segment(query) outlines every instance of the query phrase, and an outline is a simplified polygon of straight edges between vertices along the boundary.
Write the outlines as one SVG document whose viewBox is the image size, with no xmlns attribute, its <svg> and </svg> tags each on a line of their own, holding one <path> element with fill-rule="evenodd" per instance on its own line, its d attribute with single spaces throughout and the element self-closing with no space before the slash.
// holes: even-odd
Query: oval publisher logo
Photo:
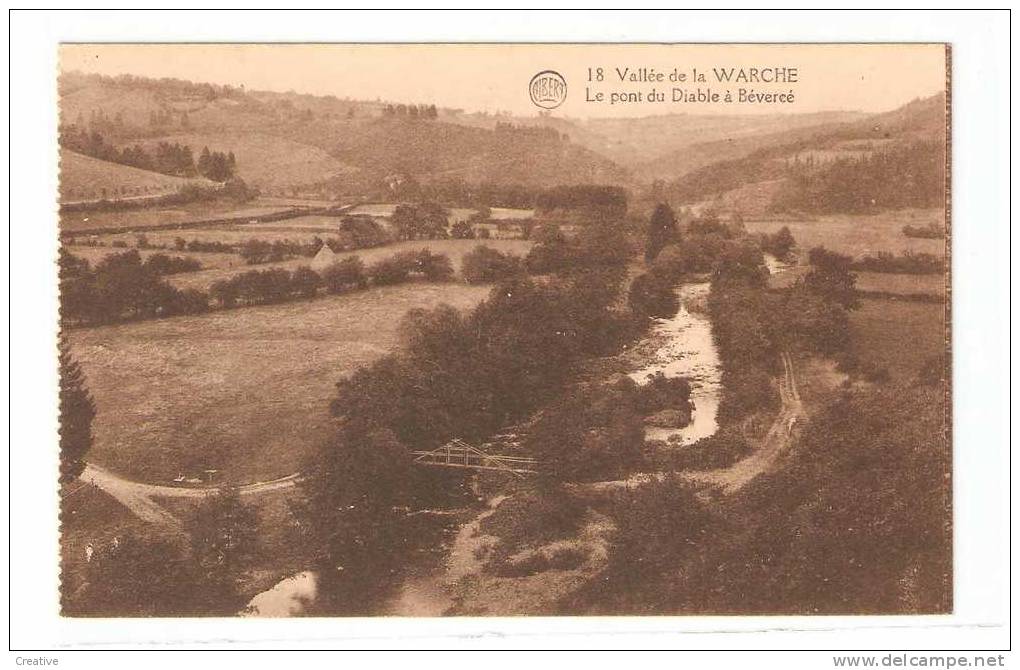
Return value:
<svg viewBox="0 0 1020 670">
<path fill-rule="evenodd" d="M 529 84 L 529 93 L 532 101 L 536 106 L 546 109 L 554 109 L 561 105 L 566 98 L 567 86 L 565 79 L 557 72 L 552 70 L 546 70 L 540 72 L 533 77 Z"/>
</svg>

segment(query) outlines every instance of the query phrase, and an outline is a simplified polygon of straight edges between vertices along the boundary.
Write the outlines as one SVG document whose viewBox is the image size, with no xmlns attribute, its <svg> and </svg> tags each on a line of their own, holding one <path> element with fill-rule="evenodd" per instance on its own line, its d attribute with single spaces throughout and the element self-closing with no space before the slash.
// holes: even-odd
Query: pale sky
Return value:
<svg viewBox="0 0 1020 670">
<path fill-rule="evenodd" d="M 544 70 L 557 70 L 567 82 L 567 98 L 552 114 L 579 118 L 644 116 L 669 113 L 706 114 L 796 113 L 841 110 L 882 112 L 945 89 L 945 54 L 943 45 L 610 45 L 486 44 L 464 45 L 182 44 L 74 44 L 60 47 L 61 69 L 113 75 L 129 74 L 244 86 L 250 90 L 287 91 L 361 99 L 427 103 L 473 111 L 507 111 L 519 115 L 535 115 L 539 110 L 529 99 L 528 84 L 534 74 Z M 673 103 L 673 87 L 692 92 L 699 87 L 717 92 L 742 88 L 769 93 L 795 93 L 790 104 Z M 797 68 L 797 82 L 720 84 L 715 78 L 713 68 Z M 641 68 L 653 68 L 668 78 L 663 82 L 620 82 L 617 70 L 633 73 Z M 673 69 L 690 77 L 693 67 L 708 75 L 705 83 L 668 81 Z M 609 105 L 613 91 L 642 94 L 642 102 Z M 666 95 L 665 103 L 649 103 L 645 98 L 652 86 Z M 588 70 L 603 67 L 603 83 L 588 82 Z M 602 91 L 606 102 L 586 101 Z"/>
</svg>

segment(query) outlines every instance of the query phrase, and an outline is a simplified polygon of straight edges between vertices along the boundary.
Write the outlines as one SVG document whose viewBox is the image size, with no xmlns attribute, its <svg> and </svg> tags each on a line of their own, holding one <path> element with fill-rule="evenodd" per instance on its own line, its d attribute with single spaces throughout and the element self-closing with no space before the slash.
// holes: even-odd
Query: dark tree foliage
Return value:
<svg viewBox="0 0 1020 670">
<path fill-rule="evenodd" d="M 322 283 L 321 277 L 307 266 L 303 266 L 296 268 L 290 278 L 291 286 L 291 291 L 295 293 L 298 297 L 307 298 L 315 297 Z"/>
<path fill-rule="evenodd" d="M 59 354 L 60 382 L 59 404 L 60 426 L 60 483 L 66 483 L 72 481 L 80 475 L 85 466 L 85 457 L 92 444 L 92 422 L 95 416 L 95 407 L 94 402 L 87 388 L 84 374 L 80 366 L 70 353 L 66 344 L 62 342 Z"/>
<path fill-rule="evenodd" d="M 395 285 L 409 281 L 416 263 L 413 255 L 403 254 L 397 254 L 391 257 L 379 260 L 367 267 L 366 274 L 374 285 L 381 286 Z"/>
<path fill-rule="evenodd" d="M 190 616 L 215 613 L 207 611 L 197 603 L 204 599 L 201 592 L 204 587 L 181 548 L 172 542 L 164 539 L 150 539 L 132 534 L 120 537 L 118 546 L 111 545 L 101 548 L 94 554 L 85 571 L 85 583 L 80 591 L 70 596 L 65 603 L 65 614 L 73 616 L 143 617 L 166 616 Z"/>
<path fill-rule="evenodd" d="M 583 184 L 558 186 L 540 192 L 536 200 L 536 206 L 543 210 L 568 209 L 581 209 L 604 212 L 606 216 L 618 218 L 626 212 L 627 204 L 627 193 L 622 187 Z"/>
<path fill-rule="evenodd" d="M 432 253 L 428 248 L 423 248 L 415 252 L 414 261 L 414 267 L 413 272 L 419 274 L 429 281 L 436 282 L 441 282 L 450 281 L 455 273 L 453 266 L 448 256 L 441 254 Z"/>
<path fill-rule="evenodd" d="M 609 310 L 620 278 L 589 274 L 541 284 L 522 277 L 496 285 L 488 297 L 466 318 L 448 308 L 410 314 L 404 328 L 409 347 L 404 355 L 392 355 L 356 372 L 339 385 L 333 411 L 339 416 L 359 417 L 392 430 L 402 443 L 419 447 L 434 445 L 452 437 L 480 438 L 525 415 L 563 383 L 571 360 L 610 348 L 621 334 L 617 319 Z"/>
<path fill-rule="evenodd" d="M 675 216 L 671 208 L 666 204 L 660 203 L 655 209 L 649 221 L 646 240 L 645 257 L 646 262 L 652 262 L 666 244 L 674 242 L 677 234 L 677 228 Z"/>
<path fill-rule="evenodd" d="M 341 249 L 333 249 L 337 251 L 344 249 L 355 249 L 370 248 L 382 245 L 392 241 L 391 237 L 373 218 L 366 216 L 346 216 L 341 219 L 340 226 Z"/>
<path fill-rule="evenodd" d="M 255 509 L 243 504 L 237 491 L 232 489 L 225 490 L 204 500 L 189 523 L 188 528 L 193 568 L 204 586 L 205 599 L 212 608 L 233 604 L 231 610 L 235 611 L 243 605 L 243 600 L 239 595 L 238 578 L 251 567 L 256 554 L 258 538 L 258 517 Z"/>
<path fill-rule="evenodd" d="M 852 271 L 853 260 L 848 256 L 827 250 L 823 246 L 810 249 L 809 258 L 811 269 L 803 278 L 803 284 L 811 291 L 830 301 L 837 303 L 845 309 L 855 309 L 859 304 L 856 293 L 856 276 Z"/>
<path fill-rule="evenodd" d="M 715 587 L 720 608 L 730 611 L 780 611 L 794 613 L 885 613 L 919 611 L 948 612 L 951 606 L 952 566 L 950 456 L 944 430 L 944 396 L 940 388 L 903 389 L 892 387 L 853 391 L 834 401 L 804 429 L 803 437 L 782 469 L 753 482 L 742 498 L 741 508 L 753 512 L 752 533 L 722 559 L 734 567 L 724 584 L 714 580 L 706 587 Z"/>
<path fill-rule="evenodd" d="M 322 277 L 327 292 L 334 294 L 363 288 L 368 285 L 362 260 L 356 256 L 350 256 L 332 264 L 323 270 Z"/>
<path fill-rule="evenodd" d="M 468 221 L 458 221 L 451 226 L 450 236 L 454 239 L 474 239 L 475 235 L 473 229 Z"/>
<path fill-rule="evenodd" d="M 269 304 L 282 302 L 299 297 L 308 297 L 309 284 L 314 283 L 318 287 L 317 274 L 307 268 L 300 272 L 299 282 L 295 282 L 292 273 L 284 269 L 274 268 L 265 270 L 253 270 L 238 274 L 228 279 L 215 282 L 210 289 L 211 296 L 224 307 L 231 307 L 241 304 L 250 305 Z"/>
<path fill-rule="evenodd" d="M 167 275 L 198 271 L 203 267 L 200 262 L 191 258 L 175 256 L 170 256 L 160 253 L 156 253 L 148 257 L 144 263 L 145 267 L 158 275 Z"/>
<path fill-rule="evenodd" d="M 775 233 L 770 235 L 766 234 L 762 235 L 761 244 L 762 250 L 780 259 L 786 259 L 796 244 L 796 242 L 788 226 L 783 226 Z"/>
<path fill-rule="evenodd" d="M 638 275 L 631 283 L 628 296 L 628 303 L 633 313 L 638 317 L 667 318 L 674 316 L 679 308 L 679 299 L 674 288 L 674 283 L 668 278 L 654 272 Z"/>
<path fill-rule="evenodd" d="M 852 158 L 839 159 L 820 166 L 798 166 L 775 199 L 772 207 L 777 210 L 817 213 L 865 213 L 888 209 L 940 207 L 944 205 L 945 177 L 944 143 L 929 141 L 896 144 L 888 149 Z"/>
<path fill-rule="evenodd" d="M 861 271 L 900 274 L 942 274 L 945 270 L 945 265 L 943 259 L 933 254 L 925 253 L 917 253 L 907 250 L 897 255 L 887 252 L 878 252 L 873 255 L 868 255 L 853 262 L 852 269 Z"/>
<path fill-rule="evenodd" d="M 696 564 L 703 549 L 717 541 L 716 535 L 725 528 L 723 521 L 700 499 L 692 486 L 675 475 L 659 481 L 653 481 L 618 494 L 613 501 L 612 514 L 616 527 L 611 546 L 609 562 L 599 581 L 599 600 L 612 602 L 612 610 L 637 613 L 668 613 L 670 602 L 663 603 L 666 592 L 673 595 L 676 582 L 682 580 L 689 564 Z"/>
<path fill-rule="evenodd" d="M 509 279 L 523 274 L 524 267 L 520 257 L 509 253 L 503 253 L 484 245 L 478 245 L 471 251 L 464 255 L 461 264 L 461 275 L 466 282 L 471 284 L 492 283 Z"/>
<path fill-rule="evenodd" d="M 323 449 L 313 468 L 317 475 L 304 485 L 309 499 L 308 516 L 317 543 L 320 580 L 318 606 L 332 614 L 369 615 L 380 598 L 399 583 L 399 569 L 411 548 L 401 513 L 394 508 L 407 502 L 410 458 L 406 450 L 388 429 L 370 426 L 360 421 L 351 421 L 341 427 L 333 441 Z"/>
<path fill-rule="evenodd" d="M 138 144 L 120 149 L 109 143 L 99 131 L 87 129 L 76 124 L 61 126 L 59 133 L 60 146 L 79 153 L 102 160 L 174 176 L 189 177 L 201 175 L 217 182 L 226 182 L 234 176 L 236 162 L 233 153 L 211 152 L 204 146 L 196 165 L 191 147 L 179 143 L 159 142 L 151 152 Z"/>
<path fill-rule="evenodd" d="M 322 245 L 321 240 L 304 243 L 287 240 L 275 240 L 271 242 L 260 239 L 248 239 L 239 245 L 238 252 L 248 265 L 253 265 L 272 262 L 276 262 L 295 257 L 312 257 L 318 252 Z"/>
<path fill-rule="evenodd" d="M 448 214 L 441 206 L 434 202 L 423 202 L 417 205 L 402 204 L 397 206 L 390 218 L 399 238 L 408 240 L 423 239 L 441 239 L 447 237 Z"/>
<path fill-rule="evenodd" d="M 700 274 L 712 272 L 728 244 L 727 239 L 715 234 L 691 234 L 684 237 L 681 243 L 668 245 L 661 250 L 652 264 L 652 271 L 677 283 L 689 274 Z"/>
<path fill-rule="evenodd" d="M 143 263 L 137 249 L 107 256 L 92 270 L 88 265 L 69 260 L 67 255 L 61 256 L 61 317 L 71 323 L 100 324 L 122 320 L 151 318 L 198 313 L 208 309 L 208 300 L 204 293 L 193 290 L 182 291 L 166 283 L 160 275 L 170 262 Z"/>
<path fill-rule="evenodd" d="M 562 234 L 557 226 L 542 226 L 535 234 L 536 242 L 525 259 L 527 270 L 533 274 L 568 274 L 578 271 L 595 271 L 622 267 L 626 264 L 632 253 L 631 243 L 618 220 L 596 219 L 582 229 L 576 239 L 569 240 Z"/>
<path fill-rule="evenodd" d="M 629 379 L 611 386 L 592 389 L 572 388 L 542 412 L 527 437 L 526 448 L 542 462 L 540 484 L 547 488 L 569 481 L 582 481 L 617 478 L 633 472 L 643 464 L 642 448 L 644 444 L 643 397 L 636 384 Z"/>
<path fill-rule="evenodd" d="M 197 173 L 213 181 L 220 182 L 225 182 L 234 176 L 234 169 L 236 165 L 236 161 L 233 152 L 210 152 L 207 146 L 203 148 L 196 166 Z"/>
</svg>

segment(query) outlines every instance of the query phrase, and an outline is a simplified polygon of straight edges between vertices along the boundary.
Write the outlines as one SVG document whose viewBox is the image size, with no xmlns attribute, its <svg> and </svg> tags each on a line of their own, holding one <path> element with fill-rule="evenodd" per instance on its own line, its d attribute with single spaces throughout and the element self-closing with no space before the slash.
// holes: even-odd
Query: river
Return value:
<svg viewBox="0 0 1020 670">
<path fill-rule="evenodd" d="M 682 428 L 668 428 L 650 427 L 646 428 L 646 439 L 669 441 L 676 444 L 690 444 L 714 434 L 718 430 L 717 415 L 721 392 L 721 371 L 719 354 L 712 336 L 711 324 L 706 312 L 710 283 L 683 284 L 677 291 L 681 304 L 676 316 L 658 321 L 648 336 L 658 347 L 647 364 L 629 374 L 637 383 L 644 383 L 648 376 L 661 372 L 668 377 L 685 377 L 691 382 L 691 399 L 694 404 L 691 423 Z"/>
</svg>

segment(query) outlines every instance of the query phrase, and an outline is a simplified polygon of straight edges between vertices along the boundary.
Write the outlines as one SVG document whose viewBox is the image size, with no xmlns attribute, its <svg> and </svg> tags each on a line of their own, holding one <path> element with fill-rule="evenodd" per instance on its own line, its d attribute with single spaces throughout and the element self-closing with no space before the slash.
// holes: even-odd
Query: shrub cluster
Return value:
<svg viewBox="0 0 1020 670">
<path fill-rule="evenodd" d="M 59 262 L 59 273 L 61 296 L 61 318 L 68 324 L 102 324 L 131 319 L 139 319 L 198 313 L 208 309 L 208 302 L 204 293 L 192 289 L 180 290 L 162 280 L 162 271 L 173 261 L 142 262 L 137 249 L 106 257 L 92 269 L 88 262 L 77 258 L 62 249 Z"/>
<path fill-rule="evenodd" d="M 513 254 L 500 252 L 485 245 L 479 245 L 463 257 L 461 267 L 461 276 L 468 283 L 474 284 L 485 283 L 492 283 L 509 279 L 521 275 L 524 271 L 524 265 L 520 257 Z"/>
</svg>

